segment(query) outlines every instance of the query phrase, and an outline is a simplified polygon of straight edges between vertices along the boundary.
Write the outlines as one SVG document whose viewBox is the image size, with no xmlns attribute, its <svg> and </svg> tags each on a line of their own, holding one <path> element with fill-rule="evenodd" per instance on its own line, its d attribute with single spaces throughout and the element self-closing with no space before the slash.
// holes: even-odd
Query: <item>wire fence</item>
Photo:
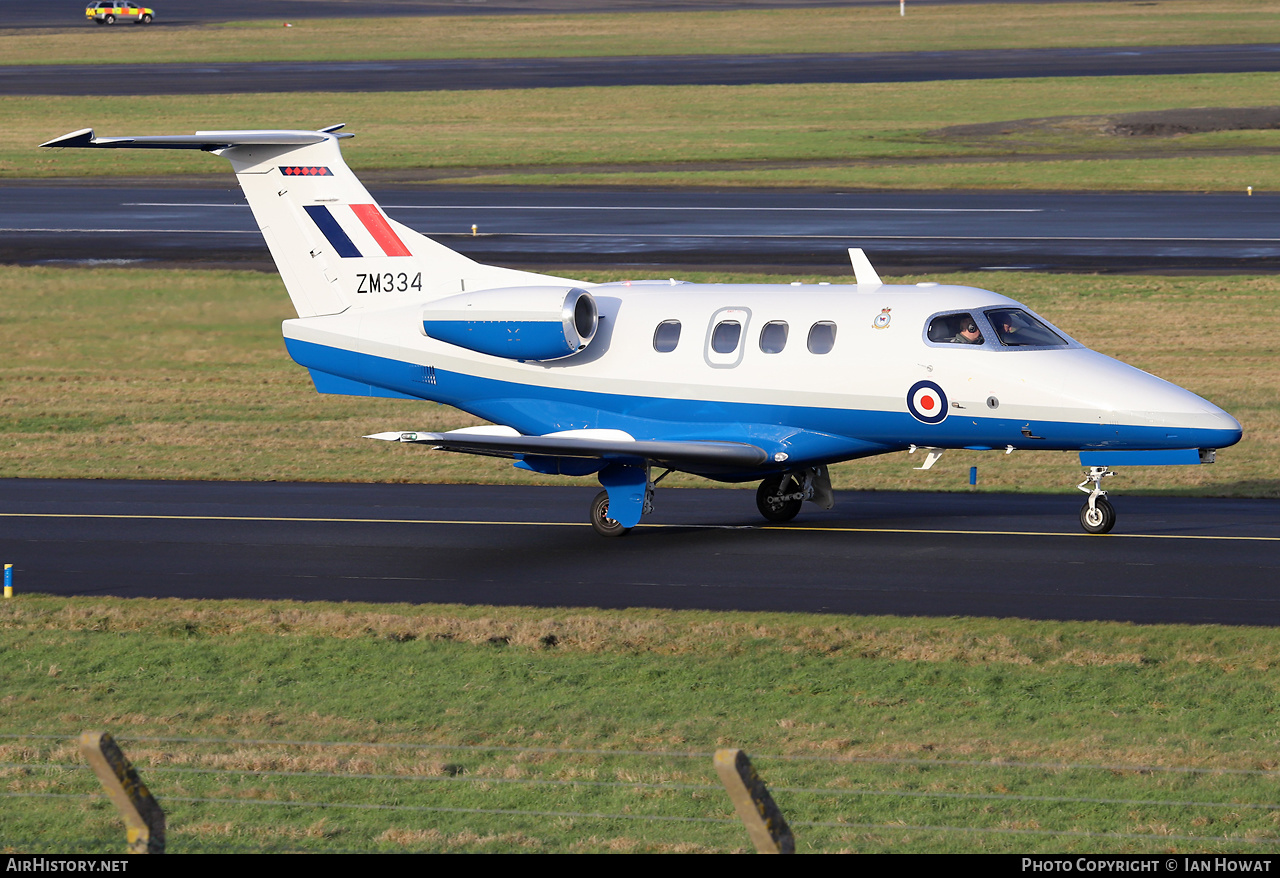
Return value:
<svg viewBox="0 0 1280 878">
<path fill-rule="evenodd" d="M 747 851 L 752 847 L 713 768 L 713 752 L 662 749 L 598 750 L 575 747 L 137 736 L 118 740 L 168 815 L 168 849 L 174 852 L 649 851 Z M 1008 760 L 753 753 L 751 758 L 796 835 L 800 852 L 872 851 L 1033 853 L 1066 851 L 1132 853 L 1171 852 L 1273 853 L 1280 844 L 1279 771 L 1196 765 L 1079 764 Z M 111 853 L 123 850 L 123 829 L 96 778 L 79 756 L 74 736 L 0 735 L 0 850 L 18 853 Z"/>
</svg>

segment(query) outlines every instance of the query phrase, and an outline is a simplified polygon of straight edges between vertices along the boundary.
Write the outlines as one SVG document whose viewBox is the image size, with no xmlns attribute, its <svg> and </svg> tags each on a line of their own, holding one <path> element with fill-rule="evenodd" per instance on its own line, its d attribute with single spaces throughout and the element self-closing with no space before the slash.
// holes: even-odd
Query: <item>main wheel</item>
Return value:
<svg viewBox="0 0 1280 878">
<path fill-rule="evenodd" d="M 779 494 L 791 494 L 799 492 L 799 485 L 790 474 L 780 474 L 764 479 L 757 491 L 756 500 L 759 511 L 768 521 L 776 523 L 785 523 L 794 519 L 799 512 L 803 503 L 802 499 L 781 499 Z"/>
<path fill-rule="evenodd" d="M 608 491 L 601 491 L 594 499 L 591 505 L 590 520 L 593 529 L 602 536 L 613 537 L 623 536 L 629 532 L 630 528 L 624 527 L 608 516 L 609 504 Z"/>
<path fill-rule="evenodd" d="M 1087 501 L 1080 510 L 1080 521 L 1084 530 L 1090 533 L 1103 534 L 1110 532 L 1116 521 L 1116 513 L 1111 503 L 1104 497 L 1097 497 L 1092 508 Z"/>
</svg>

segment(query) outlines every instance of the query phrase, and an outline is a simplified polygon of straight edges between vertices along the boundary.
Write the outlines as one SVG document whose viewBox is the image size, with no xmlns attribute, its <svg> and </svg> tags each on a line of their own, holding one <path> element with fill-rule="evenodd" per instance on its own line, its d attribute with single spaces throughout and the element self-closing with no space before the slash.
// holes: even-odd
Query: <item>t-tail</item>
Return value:
<svg viewBox="0 0 1280 878">
<path fill-rule="evenodd" d="M 84 129 L 41 144 L 46 147 L 197 149 L 223 156 L 231 163 L 299 317 L 337 314 L 374 299 L 386 305 L 388 293 L 402 293 L 421 301 L 463 292 L 489 288 L 562 283 L 558 278 L 480 264 L 389 218 L 345 163 L 338 140 L 354 135 L 337 133 L 342 124 L 314 131 L 294 130 L 197 131 L 194 135 L 95 137 L 93 129 Z"/>
</svg>

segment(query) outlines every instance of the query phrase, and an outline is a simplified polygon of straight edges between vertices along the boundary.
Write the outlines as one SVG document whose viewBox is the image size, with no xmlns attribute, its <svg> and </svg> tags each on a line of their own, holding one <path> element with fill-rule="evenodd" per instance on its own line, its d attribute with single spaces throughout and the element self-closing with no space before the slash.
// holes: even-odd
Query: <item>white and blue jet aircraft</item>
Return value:
<svg viewBox="0 0 1280 878">
<path fill-rule="evenodd" d="M 604 489 L 591 504 L 590 521 L 602 535 L 624 535 L 652 508 L 654 485 L 675 470 L 728 482 L 760 481 L 756 505 L 769 522 L 789 522 L 806 500 L 831 509 L 830 463 L 893 452 L 924 450 L 926 470 L 945 449 L 1078 451 L 1086 473 L 1080 521 L 1087 532 L 1107 533 L 1117 517 L 1100 484 L 1115 465 L 1209 464 L 1217 450 L 1240 441 L 1242 427 L 1232 416 L 1193 393 L 1087 348 L 1015 300 L 978 288 L 937 284 L 885 285 L 860 249 L 850 249 L 855 284 L 694 284 L 671 280 L 596 284 L 477 263 L 389 218 L 343 161 L 338 126 L 317 130 L 208 131 L 176 136 L 96 137 L 90 128 L 47 142 L 44 147 L 199 149 L 229 159 L 299 315 L 282 323 L 286 348 L 323 393 L 430 400 L 458 407 L 494 424 L 442 433 L 402 431 L 368 437 L 515 460 L 515 466 L 541 473 L 597 477 Z"/>
</svg>

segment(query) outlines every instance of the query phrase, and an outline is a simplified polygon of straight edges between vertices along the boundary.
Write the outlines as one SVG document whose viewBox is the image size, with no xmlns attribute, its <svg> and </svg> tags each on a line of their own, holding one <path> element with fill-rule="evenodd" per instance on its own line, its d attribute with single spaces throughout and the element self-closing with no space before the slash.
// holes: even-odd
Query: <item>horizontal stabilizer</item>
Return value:
<svg viewBox="0 0 1280 878">
<path fill-rule="evenodd" d="M 265 145 L 300 146 L 323 142 L 328 134 L 343 126 L 339 125 L 318 131 L 276 130 L 199 131 L 192 135 L 135 136 L 97 138 L 92 128 L 83 129 L 43 143 L 40 147 L 65 148 L 130 148 L 219 150 L 237 146 L 260 146 Z"/>
<path fill-rule="evenodd" d="M 747 443 L 716 441 L 685 441 L 635 440 L 620 431 L 577 431 L 540 436 L 524 436 L 505 429 L 487 428 L 483 431 L 460 430 L 443 433 L 417 432 L 388 432 L 370 435 L 364 438 L 428 445 L 443 450 L 506 457 L 528 454 L 547 456 L 607 459 L 621 458 L 650 460 L 664 465 L 711 465 L 725 467 L 754 467 L 766 463 L 769 458 L 763 449 Z"/>
</svg>

